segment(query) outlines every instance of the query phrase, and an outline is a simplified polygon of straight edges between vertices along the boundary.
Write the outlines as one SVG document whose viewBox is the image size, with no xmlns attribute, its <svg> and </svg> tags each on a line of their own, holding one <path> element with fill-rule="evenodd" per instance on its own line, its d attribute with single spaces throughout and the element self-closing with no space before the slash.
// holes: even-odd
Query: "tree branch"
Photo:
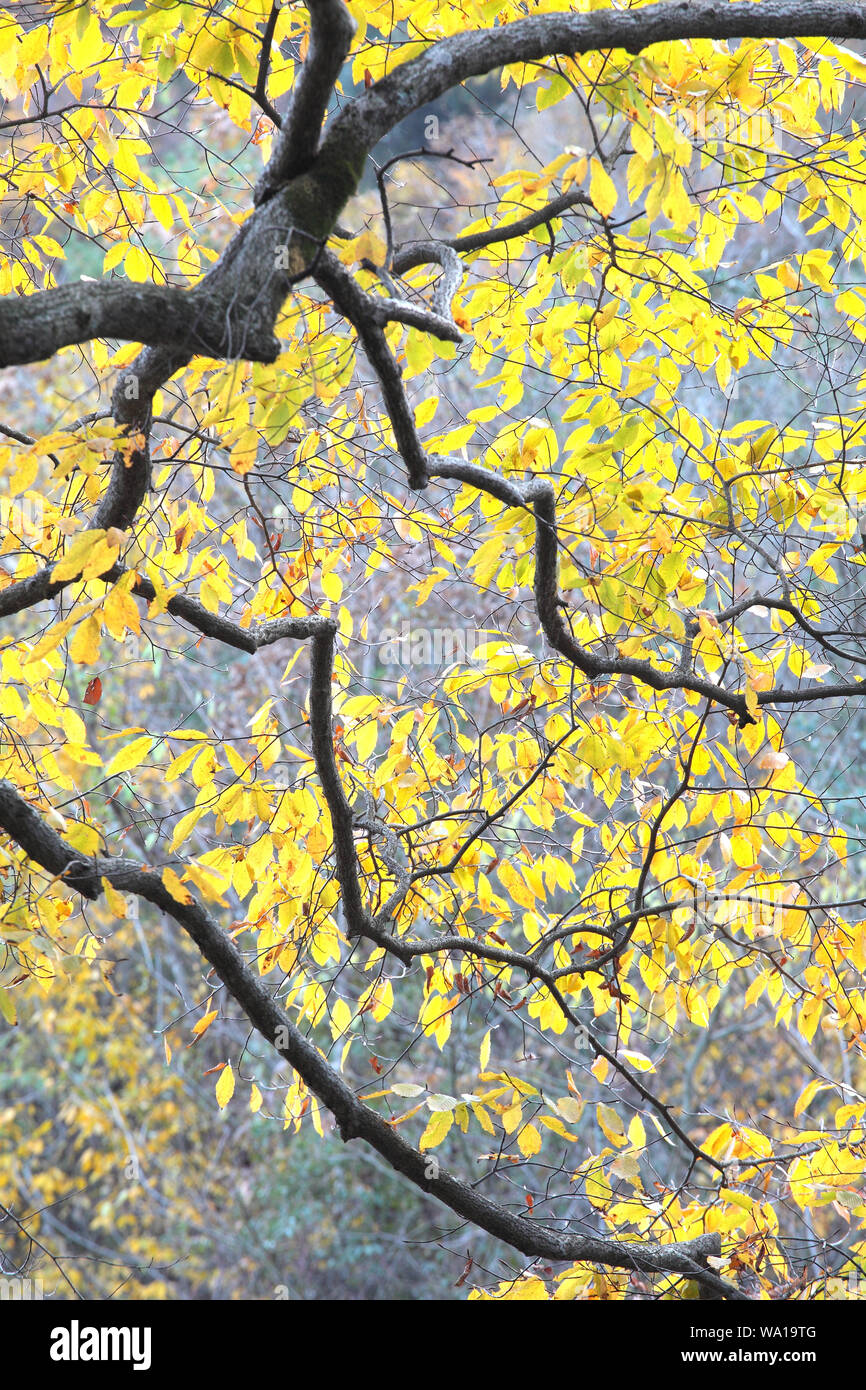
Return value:
<svg viewBox="0 0 866 1390">
<path fill-rule="evenodd" d="M 205 349 L 209 335 L 207 324 L 198 322 L 193 292 L 176 288 L 118 280 L 77 282 L 23 296 L 11 295 L 0 298 L 0 368 L 36 362 L 51 357 L 58 349 L 98 338 L 114 338 L 158 347 L 169 343 Z"/>
<path fill-rule="evenodd" d="M 274 0 L 264 30 L 255 87 L 251 89 L 242 83 L 210 70 L 208 76 L 232 86 L 254 101 L 279 130 L 282 126 L 282 118 L 267 97 L 267 82 L 273 38 L 280 11 L 278 0 Z"/>
<path fill-rule="evenodd" d="M 339 0 L 306 0 L 311 26 L 308 54 L 295 84 L 290 106 L 274 144 L 270 159 L 255 188 L 254 201 L 256 205 L 266 202 L 281 187 L 310 166 L 318 149 L 322 126 L 335 85 L 350 49 L 356 26 L 346 6 Z"/>
<path fill-rule="evenodd" d="M 502 1240 L 528 1257 L 567 1262 L 584 1261 L 609 1267 L 683 1276 L 729 1299 L 747 1302 L 747 1296 L 700 1263 L 721 1253 L 720 1235 L 711 1232 L 691 1241 L 666 1245 L 649 1241 L 617 1241 L 555 1231 L 526 1216 L 518 1216 L 440 1168 L 433 1178 L 428 1156 L 403 1140 L 389 1123 L 361 1100 L 277 1004 L 261 979 L 248 969 L 239 950 L 205 908 L 193 899 L 187 904 L 178 903 L 163 885 L 160 876 L 116 856 L 83 861 L 7 781 L 0 781 L 0 827 L 38 864 L 55 875 L 65 870 L 64 882 L 92 901 L 101 894 L 103 877 L 118 891 L 132 893 L 150 902 L 181 925 L 262 1037 L 279 1052 L 335 1117 L 343 1141 L 360 1137 L 417 1187 L 434 1196 L 457 1215 Z"/>
<path fill-rule="evenodd" d="M 101 337 L 140 342 L 188 357 L 195 353 L 228 360 L 275 361 L 281 348 L 273 329 L 284 301 L 294 283 L 308 273 L 344 205 L 355 189 L 359 169 L 343 156 L 337 161 L 323 160 L 289 183 L 248 219 L 201 281 L 190 289 L 117 280 L 77 282 L 24 296 L 8 295 L 0 299 L 0 367 L 44 360 L 63 347 Z"/>
<path fill-rule="evenodd" d="M 337 309 L 355 328 L 369 362 L 378 378 L 399 451 L 407 468 L 410 487 L 421 489 L 427 484 L 427 465 L 425 453 L 415 430 L 414 417 L 403 389 L 401 372 L 390 351 L 383 330 L 369 310 L 369 298 L 333 256 L 321 256 L 315 277 L 332 299 Z"/>
<path fill-rule="evenodd" d="M 451 320 L 453 298 L 460 286 L 463 275 L 463 268 L 457 252 L 447 241 L 424 241 L 409 243 L 394 260 L 391 268 L 395 274 L 401 274 L 408 269 L 421 264 L 438 263 L 444 272 L 434 287 L 432 301 L 433 313 L 447 320 Z M 452 340 L 459 341 L 459 334 Z"/>
<path fill-rule="evenodd" d="M 536 210 L 515 221 L 499 227 L 436 241 L 422 241 L 406 243 L 395 254 L 392 267 L 394 274 L 401 275 L 413 267 L 433 261 L 445 264 L 440 258 L 445 247 L 459 253 L 475 251 L 513 238 L 520 237 L 539 226 L 548 224 L 571 208 L 579 205 L 593 207 L 591 199 L 582 190 L 570 190 L 553 199 L 542 208 Z"/>
<path fill-rule="evenodd" d="M 371 150 L 396 124 L 417 109 L 434 101 L 455 85 L 513 63 L 530 63 L 553 55 L 571 56 L 592 51 L 623 50 L 634 55 L 657 43 L 691 39 L 794 38 L 800 35 L 820 35 L 837 38 L 866 38 L 866 12 L 861 3 L 845 3 L 841 0 L 764 0 L 759 6 L 744 0 L 722 5 L 713 0 L 697 0 L 693 3 L 661 3 L 630 11 L 600 10 L 588 14 L 558 13 L 534 16 L 481 31 L 469 30 L 437 41 L 416 58 L 402 64 L 346 105 L 330 127 L 322 148 L 338 149 L 347 138 Z"/>
<path fill-rule="evenodd" d="M 312 749 L 317 771 L 331 816 L 337 876 L 340 886 L 349 939 L 366 935 L 371 920 L 363 905 L 353 833 L 354 816 L 342 786 L 335 760 L 331 690 L 336 623 L 327 619 L 328 626 L 319 629 L 312 637 L 309 710 Z"/>
</svg>

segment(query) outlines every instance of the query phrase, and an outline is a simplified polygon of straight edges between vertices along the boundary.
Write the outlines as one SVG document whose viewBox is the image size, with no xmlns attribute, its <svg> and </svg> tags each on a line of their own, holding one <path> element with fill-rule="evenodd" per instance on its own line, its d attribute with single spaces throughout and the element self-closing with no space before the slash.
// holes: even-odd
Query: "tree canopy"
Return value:
<svg viewBox="0 0 866 1390">
<path fill-rule="evenodd" d="M 686 3 L 351 0 L 46 0 L 0 10 L 0 367 L 0 724 L 0 1013 L 21 1048 L 46 1008 L 117 1074 L 125 1111 L 174 1127 L 184 1044 L 208 1047 L 215 1123 L 268 1125 L 384 1158 L 466 1259 L 458 1283 L 475 1297 L 817 1299 L 862 1273 L 866 1247 L 866 889 L 862 760 L 866 653 L 864 383 L 864 7 L 834 0 Z M 20 1170 L 2 1162 L 0 1199 L 25 1233 L 46 1229 L 23 1209 Z M 182 936 L 172 999 L 149 952 Z M 145 971 L 161 1002 L 153 1016 L 119 1003 Z"/>
</svg>

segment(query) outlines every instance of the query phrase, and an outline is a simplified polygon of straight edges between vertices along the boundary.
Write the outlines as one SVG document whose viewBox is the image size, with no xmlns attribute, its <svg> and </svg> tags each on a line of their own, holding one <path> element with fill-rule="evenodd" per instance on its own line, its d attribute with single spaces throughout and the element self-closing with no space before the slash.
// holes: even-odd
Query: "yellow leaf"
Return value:
<svg viewBox="0 0 866 1390">
<path fill-rule="evenodd" d="M 152 194 L 149 199 L 149 205 L 157 219 L 166 231 L 171 231 L 174 224 L 174 216 L 171 204 L 166 196 L 161 194 Z"/>
<path fill-rule="evenodd" d="M 331 1011 L 331 1028 L 334 1039 L 342 1036 L 350 1026 L 352 1019 L 352 1010 L 344 999 L 338 999 Z"/>
<path fill-rule="evenodd" d="M 419 1143 L 419 1148 L 423 1151 L 437 1147 L 446 1136 L 453 1124 L 453 1114 L 449 1111 L 441 1111 L 432 1114 Z"/>
<path fill-rule="evenodd" d="M 194 1035 L 197 1037 L 201 1036 L 211 1025 L 218 1014 L 218 1010 L 209 1010 L 202 1018 L 197 1021 L 192 1030 Z"/>
<path fill-rule="evenodd" d="M 570 1132 L 563 1123 L 562 1121 L 555 1117 L 549 1116 L 540 1116 L 541 1124 L 552 1131 L 570 1142 L 576 1142 L 578 1136 Z"/>
<path fill-rule="evenodd" d="M 522 1116 L 522 1105 L 518 1102 L 504 1111 L 501 1117 L 506 1133 L 510 1134 L 514 1132 L 520 1124 Z"/>
<path fill-rule="evenodd" d="M 186 870 L 187 875 L 203 895 L 210 901 L 224 904 L 223 894 L 227 886 L 227 881 L 222 874 L 212 869 L 207 868 L 193 861 L 188 864 Z"/>
<path fill-rule="evenodd" d="M 323 592 L 327 598 L 334 602 L 338 602 L 342 596 L 343 590 L 342 580 L 333 571 L 322 575 L 321 580 L 321 585 Z"/>
<path fill-rule="evenodd" d="M 116 640 L 122 640 L 127 629 L 135 633 L 141 632 L 138 606 L 130 593 L 116 587 L 106 598 L 103 607 L 105 626 Z"/>
<path fill-rule="evenodd" d="M 88 552 L 81 569 L 81 576 L 82 580 L 100 577 L 116 562 L 123 537 L 123 533 L 112 528 L 105 536 L 97 540 Z"/>
<path fill-rule="evenodd" d="M 206 578 L 200 585 L 199 595 L 200 601 L 205 608 L 210 612 L 216 614 L 219 610 L 219 592 L 216 586 L 210 578 Z"/>
<path fill-rule="evenodd" d="M 376 719 L 371 719 L 352 732 L 359 761 L 366 762 L 375 750 L 378 736 L 378 725 Z"/>
<path fill-rule="evenodd" d="M 415 421 L 416 427 L 420 428 L 427 424 L 435 414 L 438 405 L 439 397 L 434 395 L 424 400 L 414 408 Z"/>
<path fill-rule="evenodd" d="M 598 1209 L 603 1211 L 608 1209 L 612 1196 L 610 1184 L 603 1170 L 599 1168 L 586 1173 L 585 1184 L 585 1193 L 590 1202 Z"/>
<path fill-rule="evenodd" d="M 253 1114 L 257 1113 L 261 1108 L 263 1101 L 263 1097 L 261 1092 L 256 1083 L 252 1083 L 251 1087 L 250 1104 L 250 1109 Z"/>
<path fill-rule="evenodd" d="M 615 185 L 599 160 L 593 157 L 591 161 L 590 196 L 595 207 L 604 217 L 609 216 L 616 204 L 618 195 Z"/>
<path fill-rule="evenodd" d="M 204 813 L 204 809 L 196 806 L 181 818 L 175 827 L 169 847 L 170 852 L 175 852 L 186 839 L 193 827 Z"/>
<path fill-rule="evenodd" d="M 124 268 L 126 276 L 131 280 L 137 282 L 145 282 L 151 279 L 151 265 L 150 258 L 144 250 L 138 246 L 130 245 L 127 250 L 124 260 Z"/>
<path fill-rule="evenodd" d="M 221 1109 L 225 1108 L 232 1096 L 235 1088 L 235 1078 L 231 1064 L 227 1063 L 223 1068 L 217 1081 L 215 1091 L 218 1104 Z"/>
<path fill-rule="evenodd" d="M 40 660 L 57 647 L 78 620 L 78 614 L 73 615 L 59 623 L 51 624 L 45 634 L 25 657 L 26 664 L 34 663 Z"/>
<path fill-rule="evenodd" d="M 25 491 L 31 487 L 36 478 L 39 467 L 38 455 L 34 453 L 18 456 L 16 470 L 12 475 L 5 478 L 5 487 L 12 496 Z"/>
<path fill-rule="evenodd" d="M 126 918 L 128 910 L 126 899 L 111 884 L 106 877 L 102 877 L 101 882 L 109 908 L 115 917 Z"/>
<path fill-rule="evenodd" d="M 796 1103 L 794 1111 L 794 1118 L 796 1118 L 805 1110 L 806 1110 L 814 1097 L 820 1090 L 827 1089 L 827 1084 L 819 1078 L 810 1082 L 801 1093 Z"/>
<path fill-rule="evenodd" d="M 751 1211 L 754 1205 L 753 1201 L 745 1194 L 724 1187 L 719 1189 L 719 1196 L 728 1201 L 747 1211 Z"/>
<path fill-rule="evenodd" d="M 488 1112 L 483 1106 L 476 1102 L 472 1102 L 472 1109 L 479 1123 L 484 1131 L 492 1135 L 495 1133 L 493 1124 Z"/>
<path fill-rule="evenodd" d="M 625 1132 L 622 1118 L 612 1107 L 600 1103 L 597 1107 L 597 1122 L 608 1140 L 619 1148 L 626 1142 Z"/>
<path fill-rule="evenodd" d="M 559 1113 L 566 1121 L 576 1124 L 581 1118 L 584 1108 L 584 1104 L 583 1100 L 572 1096 L 565 1096 L 556 1101 L 556 1108 Z"/>
<path fill-rule="evenodd" d="M 628 1132 L 628 1140 L 636 1149 L 642 1149 L 646 1143 L 646 1134 L 644 1125 L 639 1115 L 635 1115 L 629 1123 Z"/>
<path fill-rule="evenodd" d="M 75 539 L 67 549 L 63 557 L 52 569 L 52 580 L 56 582 L 67 581 L 75 578 L 81 574 L 89 556 L 100 543 L 105 541 L 105 530 L 85 531 Z"/>
<path fill-rule="evenodd" d="M 377 265 L 382 265 L 386 257 L 386 248 L 382 239 L 370 230 L 366 230 L 353 240 L 342 257 L 346 263 L 357 262 L 366 259 Z"/>
<path fill-rule="evenodd" d="M 99 620 L 96 616 L 92 615 L 79 624 L 69 644 L 69 653 L 72 660 L 78 664 L 92 664 L 99 660 L 100 652 L 100 643 L 101 625 Z"/>
<path fill-rule="evenodd" d="M 146 757 L 152 748 L 154 740 L 148 734 L 136 739 L 118 752 L 106 767 L 105 773 L 107 777 L 130 769 L 139 765 Z"/>
<path fill-rule="evenodd" d="M 162 883 L 173 899 L 182 904 L 187 904 L 193 901 L 190 894 L 174 870 L 170 867 L 166 867 L 162 873 Z"/>
<path fill-rule="evenodd" d="M 328 847 L 328 839 L 324 831 L 317 822 L 312 828 L 306 839 L 307 848 L 312 858 L 318 862 L 322 858 Z"/>
<path fill-rule="evenodd" d="M 524 1126 L 518 1135 L 518 1146 L 525 1157 L 531 1157 L 538 1153 L 542 1146 L 541 1136 L 535 1125 L 530 1123 Z"/>
</svg>

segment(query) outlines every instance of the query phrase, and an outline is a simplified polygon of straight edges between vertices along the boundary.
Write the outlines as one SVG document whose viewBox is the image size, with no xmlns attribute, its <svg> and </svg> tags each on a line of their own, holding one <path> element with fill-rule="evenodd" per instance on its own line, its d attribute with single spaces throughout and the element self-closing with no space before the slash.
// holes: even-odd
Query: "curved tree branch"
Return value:
<svg viewBox="0 0 866 1390">
<path fill-rule="evenodd" d="M 334 257 L 325 254 L 320 259 L 315 276 L 334 303 L 337 309 L 355 328 L 370 364 L 377 376 L 388 411 L 398 449 L 407 468 L 410 487 L 423 488 L 428 480 L 426 455 L 415 430 L 414 417 L 403 389 L 401 372 L 390 351 L 382 328 L 370 310 L 370 299 Z"/>
<path fill-rule="evenodd" d="M 101 895 L 103 877 L 118 891 L 132 893 L 145 899 L 181 925 L 263 1038 L 278 1051 L 334 1116 L 344 1141 L 361 1137 L 416 1186 L 434 1196 L 457 1215 L 502 1240 L 528 1257 L 567 1262 L 585 1261 L 609 1267 L 683 1276 L 726 1298 L 745 1302 L 747 1297 L 701 1262 L 720 1255 L 721 1239 L 715 1232 L 691 1241 L 666 1245 L 648 1241 L 623 1242 L 555 1231 L 490 1200 L 436 1165 L 432 1177 L 429 1157 L 406 1142 L 386 1120 L 362 1101 L 278 1005 L 261 979 L 247 967 L 240 952 L 207 910 L 193 899 L 187 904 L 179 903 L 164 886 L 159 875 L 115 857 L 86 860 L 72 850 L 7 781 L 0 781 L 0 826 L 31 859 L 92 901 Z"/>
<path fill-rule="evenodd" d="M 335 759 L 331 691 L 336 624 L 332 619 L 312 637 L 309 710 L 312 749 L 316 767 L 331 817 L 337 876 L 340 885 L 348 937 L 355 938 L 367 935 L 369 917 L 363 905 L 353 834 L 354 816 L 342 786 Z"/>
<path fill-rule="evenodd" d="M 446 248 L 459 253 L 467 253 L 525 235 L 539 226 L 547 225 L 575 206 L 593 207 L 592 201 L 584 191 L 573 189 L 554 198 L 543 207 L 505 225 L 435 241 L 415 241 L 403 244 L 394 256 L 391 269 L 399 276 L 412 268 L 433 261 L 445 265 L 444 257 Z M 459 284 L 458 279 L 451 294 L 451 298 Z"/>
<path fill-rule="evenodd" d="M 290 106 L 274 144 L 270 160 L 256 186 L 254 200 L 256 205 L 265 202 L 281 187 L 310 166 L 318 148 L 322 125 L 336 82 L 350 49 L 356 25 L 343 0 L 306 0 L 311 24 L 308 54 L 295 84 Z"/>
<path fill-rule="evenodd" d="M 421 241 L 410 243 L 402 249 L 399 255 L 395 258 L 391 267 L 395 274 L 400 274 L 412 267 L 423 264 L 438 263 L 442 268 L 443 273 L 435 285 L 432 298 L 433 313 L 450 321 L 452 301 L 462 281 L 463 267 L 455 248 L 446 241 Z"/>
<path fill-rule="evenodd" d="M 663 3 L 629 11 L 601 10 L 586 14 L 560 13 L 537 15 L 482 31 L 468 31 L 439 40 L 415 58 L 401 64 L 346 106 L 329 128 L 322 149 L 338 149 L 346 139 L 371 150 L 399 121 L 460 83 L 512 63 L 528 63 L 556 55 L 570 56 L 592 51 L 619 49 L 635 55 L 658 43 L 695 38 L 726 39 L 754 38 L 768 39 L 815 35 L 839 38 L 866 38 L 866 12 L 861 4 L 835 0 L 764 0 L 759 5 L 743 0 L 721 5 L 713 0 L 692 0 L 688 3 Z"/>
</svg>

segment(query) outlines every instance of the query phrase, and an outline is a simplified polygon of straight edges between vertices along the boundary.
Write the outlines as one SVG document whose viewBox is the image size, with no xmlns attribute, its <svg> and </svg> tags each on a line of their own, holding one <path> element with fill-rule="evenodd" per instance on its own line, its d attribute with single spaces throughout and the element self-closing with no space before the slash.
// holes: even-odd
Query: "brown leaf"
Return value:
<svg viewBox="0 0 866 1390">
<path fill-rule="evenodd" d="M 473 1257 L 469 1255 L 461 1275 L 454 1287 L 462 1287 L 466 1280 L 473 1264 Z"/>
</svg>

